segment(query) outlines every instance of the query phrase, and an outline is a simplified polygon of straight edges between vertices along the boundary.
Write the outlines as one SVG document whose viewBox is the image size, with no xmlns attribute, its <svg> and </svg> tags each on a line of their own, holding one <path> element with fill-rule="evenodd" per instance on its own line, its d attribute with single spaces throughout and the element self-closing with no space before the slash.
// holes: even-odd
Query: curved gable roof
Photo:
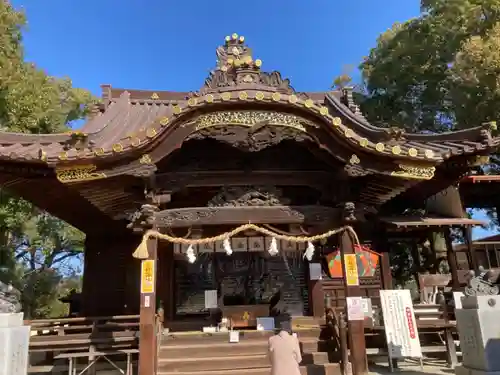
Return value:
<svg viewBox="0 0 500 375">
<path fill-rule="evenodd" d="M 172 135 L 182 122 L 201 113 L 224 110 L 228 111 L 236 105 L 244 108 L 247 104 L 260 109 L 296 113 L 307 118 L 313 118 L 335 138 L 342 141 L 354 150 L 400 160 L 423 161 L 436 165 L 455 155 L 480 153 L 497 146 L 500 140 L 492 137 L 488 124 L 461 131 L 439 134 L 409 134 L 399 129 L 374 127 L 360 114 L 353 102 L 349 90 L 312 93 L 295 91 L 288 80 L 281 77 L 280 72 L 265 72 L 261 70 L 261 60 L 254 60 L 242 37 L 234 36 L 226 38 L 226 44 L 217 48 L 217 65 L 198 92 L 158 92 L 139 90 L 126 90 L 114 89 L 108 85 L 103 85 L 103 109 L 87 122 L 80 131 L 62 134 L 44 135 L 33 135 L 10 133 L 0 133 L 0 159 L 66 165 L 72 162 L 85 163 L 97 163 L 101 160 L 115 160 L 139 149 L 149 149 L 163 139 Z"/>
</svg>

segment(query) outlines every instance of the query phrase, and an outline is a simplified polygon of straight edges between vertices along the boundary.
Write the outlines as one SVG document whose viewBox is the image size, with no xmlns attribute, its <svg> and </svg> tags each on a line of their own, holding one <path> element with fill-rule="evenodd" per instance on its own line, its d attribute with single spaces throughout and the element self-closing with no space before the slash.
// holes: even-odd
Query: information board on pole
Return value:
<svg viewBox="0 0 500 375">
<path fill-rule="evenodd" d="M 389 359 L 393 359 L 409 357 L 416 358 L 422 358 L 422 354 L 411 295 L 409 290 L 380 290 L 380 299 L 382 310 L 388 349 Z"/>
<path fill-rule="evenodd" d="M 143 260 L 141 266 L 141 293 L 144 294 L 154 293 L 155 283 L 155 261 L 150 259 L 151 260 Z"/>
<path fill-rule="evenodd" d="M 346 282 L 348 286 L 358 286 L 359 284 L 359 279 L 356 254 L 346 254 L 344 255 L 344 259 L 346 278 Z"/>
<path fill-rule="evenodd" d="M 346 297 L 347 309 L 347 317 L 349 321 L 363 321 L 365 317 L 365 315 L 363 309 L 363 298 L 361 297 Z"/>
</svg>

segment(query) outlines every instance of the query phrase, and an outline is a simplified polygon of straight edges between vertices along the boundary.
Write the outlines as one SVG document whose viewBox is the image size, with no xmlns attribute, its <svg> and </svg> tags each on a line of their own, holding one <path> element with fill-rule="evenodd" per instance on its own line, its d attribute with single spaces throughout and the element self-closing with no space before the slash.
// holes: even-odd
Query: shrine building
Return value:
<svg viewBox="0 0 500 375">
<path fill-rule="evenodd" d="M 324 317 L 326 303 L 338 308 L 344 306 L 346 294 L 370 297 L 376 306 L 379 288 L 392 288 L 390 256 L 391 238 L 421 241 L 436 233 L 443 233 L 447 243 L 443 252 L 456 286 L 460 284 L 460 272 L 473 268 L 474 259 L 467 258 L 462 268 L 455 258 L 449 237 L 450 227 L 470 228 L 482 222 L 466 217 L 456 185 L 472 168 L 488 161 L 488 156 L 500 143 L 492 134 L 494 124 L 482 124 L 466 130 L 436 134 L 412 134 L 390 126 L 382 128 L 370 124 L 354 102 L 352 88 L 319 92 L 299 92 L 277 71 L 267 72 L 262 61 L 252 54 L 243 37 L 233 34 L 217 50 L 217 63 L 197 92 L 149 91 L 102 86 L 102 100 L 81 129 L 61 134 L 34 134 L 0 133 L 0 180 L 1 186 L 86 233 L 83 291 L 79 303 L 83 317 L 141 313 L 141 330 L 146 329 L 151 315 L 160 307 L 164 310 L 164 325 L 172 330 L 188 321 L 192 329 L 202 330 L 214 306 L 243 326 L 257 316 L 268 316 L 272 298 L 278 298 L 293 316 Z M 357 272 L 346 291 L 341 254 L 354 254 Z"/>
</svg>

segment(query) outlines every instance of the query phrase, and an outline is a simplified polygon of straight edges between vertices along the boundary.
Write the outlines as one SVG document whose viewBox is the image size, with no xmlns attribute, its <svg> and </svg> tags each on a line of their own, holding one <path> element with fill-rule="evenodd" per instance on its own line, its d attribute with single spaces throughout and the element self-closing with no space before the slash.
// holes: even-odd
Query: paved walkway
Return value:
<svg viewBox="0 0 500 375">
<path fill-rule="evenodd" d="M 418 361 L 407 360 L 409 361 L 401 362 L 398 365 L 398 369 L 395 370 L 393 374 L 412 375 L 428 374 L 445 375 L 449 375 L 454 374 L 454 370 L 448 367 L 447 366 L 445 361 L 431 360 L 424 360 L 423 370 L 420 366 Z M 371 374 L 384 375 L 391 374 L 387 363 L 381 363 L 374 365 L 370 366 L 370 370 Z"/>
</svg>

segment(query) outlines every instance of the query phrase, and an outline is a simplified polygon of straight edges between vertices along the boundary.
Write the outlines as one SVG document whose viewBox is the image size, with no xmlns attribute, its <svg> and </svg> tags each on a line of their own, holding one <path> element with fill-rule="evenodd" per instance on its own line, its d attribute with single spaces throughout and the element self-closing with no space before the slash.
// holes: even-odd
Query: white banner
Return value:
<svg viewBox="0 0 500 375">
<path fill-rule="evenodd" d="M 409 290 L 380 290 L 380 297 L 388 349 L 390 358 L 402 358 L 406 357 L 421 358 L 422 354 L 421 349 L 411 296 Z"/>
</svg>

